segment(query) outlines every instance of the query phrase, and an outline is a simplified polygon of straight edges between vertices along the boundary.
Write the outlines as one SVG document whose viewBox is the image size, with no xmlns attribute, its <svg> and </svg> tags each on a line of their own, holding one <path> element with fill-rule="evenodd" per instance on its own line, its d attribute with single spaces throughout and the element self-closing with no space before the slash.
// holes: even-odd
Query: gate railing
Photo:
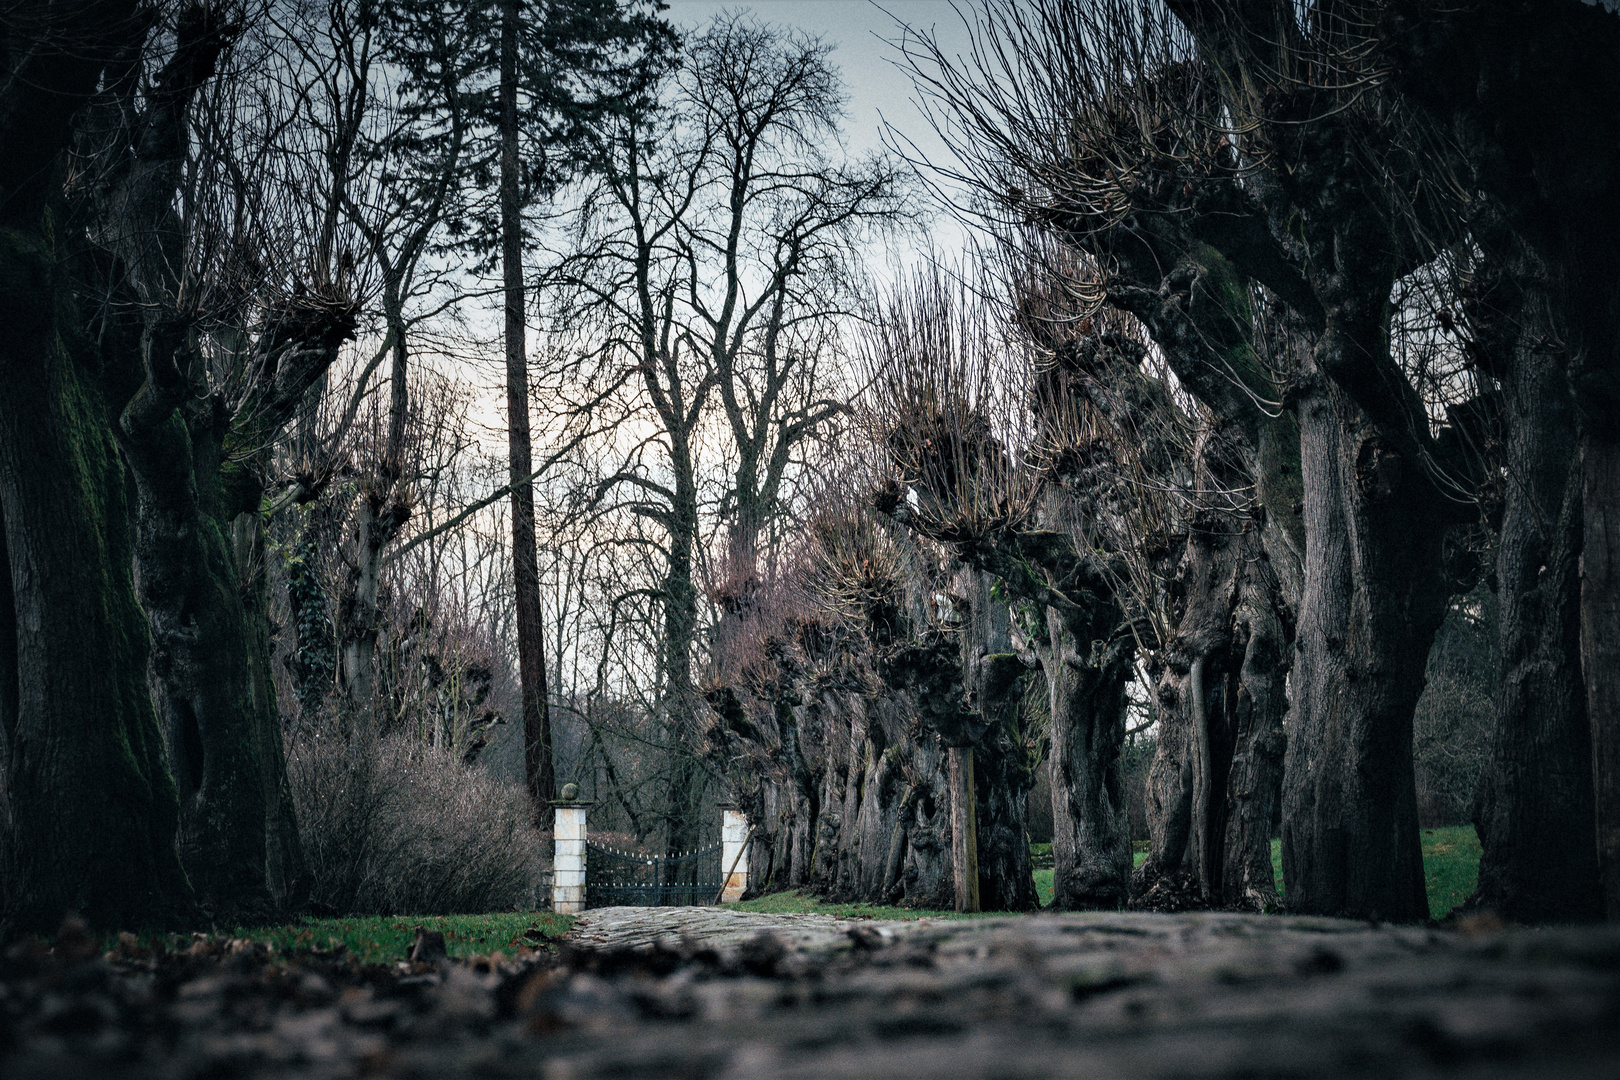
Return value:
<svg viewBox="0 0 1620 1080">
<path fill-rule="evenodd" d="M 585 847 L 585 907 L 713 905 L 721 887 L 721 845 L 673 857 L 648 856 L 618 851 L 587 840 Z"/>
<path fill-rule="evenodd" d="M 744 814 L 734 805 L 722 806 L 721 844 L 669 858 L 616 850 L 588 840 L 587 814 L 590 803 L 579 799 L 578 786 L 570 783 L 563 786 L 560 799 L 554 801 L 554 853 L 551 889 L 553 911 L 576 914 L 588 907 L 623 905 L 651 906 L 704 905 L 740 900 L 748 888 L 748 847 L 753 835 Z"/>
</svg>

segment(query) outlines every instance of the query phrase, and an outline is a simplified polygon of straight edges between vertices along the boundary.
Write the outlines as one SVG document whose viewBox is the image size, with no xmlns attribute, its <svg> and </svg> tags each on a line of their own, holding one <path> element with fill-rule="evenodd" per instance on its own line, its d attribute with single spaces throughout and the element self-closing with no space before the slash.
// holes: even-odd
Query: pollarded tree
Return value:
<svg viewBox="0 0 1620 1080">
<path fill-rule="evenodd" d="M 4 757 L 4 921 L 45 931 L 70 908 L 101 926 L 173 924 L 196 910 L 173 845 L 179 806 L 147 685 L 148 637 L 130 573 L 129 508 L 111 413 L 97 383 L 104 365 L 74 285 L 89 260 L 89 245 L 68 193 L 70 147 L 85 109 L 104 83 L 127 70 L 130 40 L 145 42 L 151 27 L 139 5 L 112 1 L 64 8 L 28 4 L 5 12 L 0 57 L 6 74 L 0 125 L 0 235 L 0 301 L 9 330 L 0 344 L 0 371 L 8 389 L 0 403 L 0 510 L 5 558 L 0 566 L 0 727 Z"/>
<path fill-rule="evenodd" d="M 967 564 L 998 579 L 1003 600 L 1014 604 L 1016 631 L 1045 674 L 1053 775 L 1055 904 L 1063 908 L 1120 907 L 1128 900 L 1131 865 L 1119 752 L 1124 738 L 1125 694 L 1136 650 L 1129 587 L 1096 526 L 1104 517 L 1120 514 L 1119 489 L 1092 488 L 1065 475 L 1084 469 L 1100 446 L 1094 421 L 1059 364 L 1039 359 L 1033 340 L 996 328 L 985 305 L 935 267 L 878 312 L 863 352 L 872 390 L 863 410 L 868 436 L 883 459 L 874 485 L 877 509 L 946 547 Z M 1097 340 L 1087 359 L 1109 365 L 1141 352 L 1140 344 L 1122 338 L 1105 345 Z M 990 658 L 988 634 L 968 655 L 972 668 L 1006 666 Z M 1003 681 L 985 669 L 972 680 L 984 687 Z"/>
<path fill-rule="evenodd" d="M 265 523 L 260 506 L 270 481 L 271 452 L 280 432 L 355 330 L 354 306 L 332 251 L 305 253 L 293 238 L 305 218 L 326 209 L 281 194 L 292 185 L 288 149 L 277 141 L 288 111 L 237 65 L 263 59 L 230 54 L 241 32 L 222 9 L 198 4 L 182 9 L 173 28 L 173 51 L 148 73 L 138 66 L 111 81 L 89 115 L 82 153 L 97 166 L 90 185 L 95 237 L 110 256 L 108 334 L 134 352 L 140 379 L 131 394 L 115 381 L 108 396 L 123 403 L 118 432 L 136 492 L 134 564 L 153 640 L 152 681 L 181 800 L 180 849 L 200 899 L 217 914 L 267 916 L 300 904 L 303 871 L 271 681 Z"/>
<path fill-rule="evenodd" d="M 1138 535 L 1115 529 L 1107 545 L 1124 558 L 1134 609 L 1144 614 L 1142 673 L 1152 684 L 1160 721 L 1149 794 L 1152 849 L 1134 887 L 1162 903 L 1154 886 L 1189 873 L 1207 901 L 1261 907 L 1272 900 L 1268 837 L 1281 767 L 1283 696 L 1304 539 L 1300 516 L 1298 429 L 1291 414 L 1276 407 L 1290 369 L 1258 345 L 1252 282 L 1200 235 L 1210 216 L 1197 202 L 1230 177 L 1199 170 L 1221 154 L 1220 101 L 1187 62 L 1186 43 L 1166 14 L 1120 4 L 993 7 L 976 29 L 982 41 L 972 65 L 954 61 L 925 36 L 907 48 L 937 126 L 965 167 L 957 178 L 983 197 L 976 210 L 1002 245 L 1001 276 L 1018 283 L 1024 327 L 1054 359 L 1053 369 L 1112 435 L 1086 443 L 1113 447 L 1118 458 L 1102 469 L 1064 470 L 1064 482 L 1079 491 L 1115 470 L 1131 477 L 1144 510 L 1155 491 L 1175 494 L 1155 511 L 1129 517 Z M 1105 362 L 1109 323 L 1128 312 L 1152 338 L 1167 373 Z M 1164 382 L 1169 413 L 1152 406 L 1136 417 L 1119 407 L 1156 380 Z M 1137 427 L 1157 411 L 1147 430 L 1185 430 L 1156 444 L 1173 451 L 1154 455 Z M 1214 218 L 1240 233 L 1246 220 L 1235 211 Z"/>
<path fill-rule="evenodd" d="M 1393 286 L 1435 257 L 1434 239 L 1455 216 L 1441 198 L 1448 186 L 1425 183 L 1425 133 L 1393 104 L 1365 63 L 1358 23 L 1337 10 L 1300 20 L 1291 5 L 1119 4 L 1045 4 L 1030 13 L 1007 5 L 990 15 L 991 33 L 1045 44 L 1017 64 L 1049 57 L 1078 67 L 1079 80 L 1058 79 L 1031 105 L 1017 89 L 947 74 L 941 82 L 949 110 L 981 145 L 981 190 L 1019 219 L 1043 222 L 1081 244 L 1113 281 L 1116 262 L 1129 273 L 1133 246 L 1160 266 L 1185 266 L 1184 280 L 1237 316 L 1256 282 L 1281 303 L 1300 364 L 1270 393 L 1219 348 L 1227 335 L 1201 332 L 1215 349 L 1190 351 L 1231 388 L 1293 411 L 1298 426 L 1305 558 L 1284 800 L 1289 901 L 1306 909 L 1416 918 L 1424 910 L 1410 763 L 1410 714 L 1422 684 L 1422 662 L 1450 585 L 1441 571 L 1444 528 L 1467 514 L 1448 510 L 1446 453 L 1422 398 L 1390 348 Z M 1194 376 L 1183 384 L 1218 406 L 1221 387 Z M 1244 317 L 1231 319 L 1240 351 L 1252 351 Z M 1210 275 L 1206 247 L 1236 272 Z M 1152 297 L 1119 295 L 1121 306 Z"/>
<path fill-rule="evenodd" d="M 1452 149 L 1439 178 L 1470 193 L 1478 209 L 1473 239 L 1484 258 L 1480 293 L 1466 300 L 1471 334 L 1489 351 L 1474 350 L 1504 389 L 1509 484 L 1505 492 L 1497 577 L 1502 592 L 1496 732 L 1477 822 L 1484 851 L 1476 902 L 1523 920 L 1620 916 L 1620 645 L 1620 531 L 1614 520 L 1620 501 L 1620 380 L 1615 281 L 1620 241 L 1609 209 L 1620 195 L 1616 102 L 1620 95 L 1620 18 L 1612 4 L 1469 2 L 1451 7 L 1398 2 L 1359 27 L 1405 103 L 1445 132 Z M 1596 781 L 1595 843 L 1587 844 L 1583 819 Z"/>
</svg>

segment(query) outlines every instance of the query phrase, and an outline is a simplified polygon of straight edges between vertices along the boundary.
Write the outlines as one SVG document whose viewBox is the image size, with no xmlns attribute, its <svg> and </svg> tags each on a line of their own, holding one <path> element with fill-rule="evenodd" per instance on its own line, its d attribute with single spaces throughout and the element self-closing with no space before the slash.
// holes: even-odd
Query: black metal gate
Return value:
<svg viewBox="0 0 1620 1080">
<path fill-rule="evenodd" d="M 721 849 L 719 845 L 697 852 L 670 858 L 652 857 L 617 851 L 586 841 L 586 907 L 713 905 L 721 889 Z"/>
</svg>

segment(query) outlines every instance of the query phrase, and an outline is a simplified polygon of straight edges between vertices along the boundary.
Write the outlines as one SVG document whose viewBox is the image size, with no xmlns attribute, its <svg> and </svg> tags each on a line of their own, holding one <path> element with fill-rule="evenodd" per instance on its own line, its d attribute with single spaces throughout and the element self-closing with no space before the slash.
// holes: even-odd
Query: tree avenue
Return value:
<svg viewBox="0 0 1620 1080">
<path fill-rule="evenodd" d="M 667 858 L 716 843 L 721 803 L 748 815 L 750 889 L 958 910 L 1034 910 L 1048 841 L 1055 908 L 1280 910 L 1408 923 L 1431 917 L 1419 825 L 1473 823 L 1484 854 L 1468 909 L 1527 923 L 1620 918 L 1620 287 L 1620 12 L 1601 2 L 990 0 L 962 12 L 967 51 L 901 24 L 894 52 L 948 155 L 850 152 L 835 48 L 744 11 L 677 28 L 655 0 L 269 0 L 12 4 L 0 21 L 0 815 L 0 937 L 52 929 L 71 911 L 103 930 L 262 922 L 296 915 L 484 911 L 534 903 L 551 798 L 574 784 L 614 844 Z M 954 213 L 975 239 L 965 251 L 908 258 L 929 213 Z"/>
</svg>

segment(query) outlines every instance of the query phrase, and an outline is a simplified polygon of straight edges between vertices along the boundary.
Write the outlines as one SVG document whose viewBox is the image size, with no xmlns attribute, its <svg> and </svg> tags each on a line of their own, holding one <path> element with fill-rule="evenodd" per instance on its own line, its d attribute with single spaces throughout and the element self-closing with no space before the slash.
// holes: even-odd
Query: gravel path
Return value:
<svg viewBox="0 0 1620 1080">
<path fill-rule="evenodd" d="M 848 930 L 859 925 L 889 932 L 908 923 L 878 923 L 867 920 L 846 920 L 824 915 L 741 912 L 719 907 L 613 907 L 589 910 L 580 916 L 566 940 L 579 948 L 619 950 L 677 949 L 695 946 L 729 951 L 765 932 L 776 938 L 790 952 L 816 956 L 849 950 Z"/>
<path fill-rule="evenodd" d="M 257 947 L 202 942 L 179 956 L 75 956 L 72 947 L 12 949 L 0 963 L 0 1077 L 530 1077 L 547 1080 L 627 1078 L 1032 1078 L 1620 1077 L 1620 928 L 1456 932 L 1317 919 L 1219 914 L 1083 914 L 881 923 L 697 909 L 604 909 L 583 917 L 560 954 L 368 967 L 331 954 L 269 955 Z"/>
</svg>

